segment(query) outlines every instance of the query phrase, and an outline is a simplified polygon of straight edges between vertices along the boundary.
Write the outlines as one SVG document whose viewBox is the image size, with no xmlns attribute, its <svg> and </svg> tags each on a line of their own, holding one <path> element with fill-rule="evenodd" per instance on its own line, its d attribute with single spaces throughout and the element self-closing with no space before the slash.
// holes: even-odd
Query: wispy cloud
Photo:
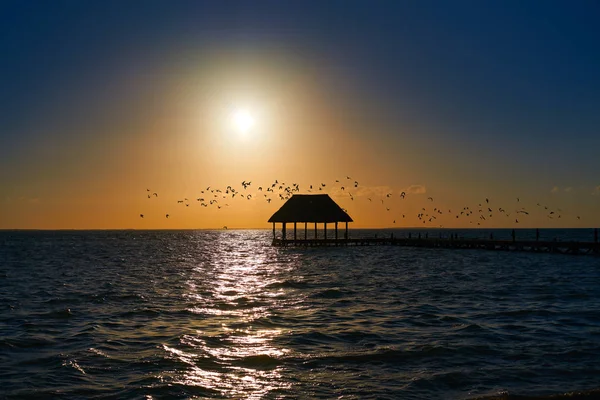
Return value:
<svg viewBox="0 0 600 400">
<path fill-rule="evenodd" d="M 571 187 L 567 187 L 563 189 L 565 190 L 563 191 L 568 192 L 570 192 L 574 189 Z"/>
<path fill-rule="evenodd" d="M 385 186 L 359 186 L 357 187 L 352 186 L 346 187 L 345 186 L 343 191 L 340 187 L 336 187 L 329 192 L 330 195 L 338 197 L 341 196 L 349 196 L 349 194 L 355 197 L 384 197 L 390 193 L 394 193 L 393 187 Z"/>
<path fill-rule="evenodd" d="M 555 193 L 559 192 L 560 188 L 558 186 L 554 186 L 551 190 L 551 193 Z"/>
<path fill-rule="evenodd" d="M 425 194 L 427 191 L 425 186 L 421 185 L 410 185 L 406 190 L 407 193 L 414 194 Z"/>
<path fill-rule="evenodd" d="M 22 196 L 17 199 L 20 202 L 22 202 L 30 204 L 36 204 L 40 203 L 40 199 L 36 197 L 28 197 Z"/>
<path fill-rule="evenodd" d="M 593 190 L 592 195 L 599 196 L 600 196 L 600 186 L 596 186 L 594 189 L 594 192 Z"/>
<path fill-rule="evenodd" d="M 411 185 L 405 188 L 395 189 L 387 185 L 377 186 L 361 186 L 355 187 L 353 186 L 345 187 L 343 191 L 339 186 L 327 192 L 332 196 L 338 197 L 351 195 L 354 197 L 382 198 L 388 195 L 399 196 L 403 191 L 407 194 L 423 194 L 427 192 L 426 187 L 423 185 L 414 184 L 416 185 Z"/>
</svg>

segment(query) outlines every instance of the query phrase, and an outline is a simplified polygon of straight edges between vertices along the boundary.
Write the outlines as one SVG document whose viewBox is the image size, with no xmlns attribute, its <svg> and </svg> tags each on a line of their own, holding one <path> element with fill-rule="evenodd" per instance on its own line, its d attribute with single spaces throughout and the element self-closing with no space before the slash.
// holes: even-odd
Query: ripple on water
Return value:
<svg viewBox="0 0 600 400">
<path fill-rule="evenodd" d="M 597 259 L 528 254 L 420 249 L 378 246 L 359 248 L 291 249 L 270 247 L 269 231 L 187 231 L 107 232 L 0 232 L 4 262 L 0 269 L 0 297 L 8 305 L 0 310 L 0 397 L 13 398 L 290 398 L 407 399 L 512 399 L 521 394 L 536 399 L 580 390 L 586 396 L 598 395 L 600 347 L 600 274 Z"/>
</svg>

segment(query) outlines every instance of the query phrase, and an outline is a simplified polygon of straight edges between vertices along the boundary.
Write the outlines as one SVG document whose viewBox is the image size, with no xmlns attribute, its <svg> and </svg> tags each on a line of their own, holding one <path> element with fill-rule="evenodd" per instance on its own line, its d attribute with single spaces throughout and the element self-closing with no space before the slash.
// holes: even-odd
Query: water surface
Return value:
<svg viewBox="0 0 600 400">
<path fill-rule="evenodd" d="M 539 396 L 600 388 L 600 261 L 597 257 L 462 250 L 406 248 L 391 246 L 320 248 L 275 248 L 270 245 L 271 231 L 79 231 L 0 232 L 0 398 L 155 398 L 221 398 L 468 399 L 510 393 Z M 390 232 L 351 231 L 351 235 L 386 235 Z M 566 232 L 568 238 L 582 233 Z"/>
</svg>

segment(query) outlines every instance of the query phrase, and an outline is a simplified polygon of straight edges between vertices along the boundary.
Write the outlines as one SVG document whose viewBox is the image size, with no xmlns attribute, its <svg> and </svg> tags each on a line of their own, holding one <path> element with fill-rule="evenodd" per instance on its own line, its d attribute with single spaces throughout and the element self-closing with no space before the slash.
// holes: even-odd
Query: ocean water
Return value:
<svg viewBox="0 0 600 400">
<path fill-rule="evenodd" d="M 317 398 L 358 399 L 484 399 L 555 395 L 581 391 L 592 397 L 600 387 L 600 257 L 397 247 L 274 248 L 270 244 L 272 233 L 267 230 L 225 231 L 0 231 L 0 399 L 179 399 L 198 398 L 236 399 Z M 547 236 L 559 234 L 564 238 L 592 237 L 590 231 L 542 232 Z M 351 231 L 351 235 L 389 235 L 390 231 Z M 467 231 L 459 235 L 488 235 L 490 231 Z"/>
</svg>

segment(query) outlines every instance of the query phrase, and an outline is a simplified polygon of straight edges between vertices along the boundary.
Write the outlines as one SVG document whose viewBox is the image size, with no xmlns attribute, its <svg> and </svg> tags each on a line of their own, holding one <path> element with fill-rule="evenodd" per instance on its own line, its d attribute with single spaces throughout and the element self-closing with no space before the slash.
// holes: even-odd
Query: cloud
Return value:
<svg viewBox="0 0 600 400">
<path fill-rule="evenodd" d="M 422 185 L 410 185 L 406 190 L 407 193 L 414 194 L 425 194 L 426 192 L 426 187 Z"/>
<path fill-rule="evenodd" d="M 600 196 L 600 186 L 596 186 L 598 187 L 595 187 L 593 193 L 592 191 L 592 195 L 599 196 Z"/>
<path fill-rule="evenodd" d="M 385 197 L 389 193 L 394 193 L 394 191 L 391 187 L 387 186 L 359 186 L 355 188 L 354 185 L 349 185 L 345 187 L 345 191 L 340 189 L 342 188 L 336 187 L 328 192 L 331 196 L 349 196 L 350 193 L 355 197 Z"/>
<path fill-rule="evenodd" d="M 18 201 L 30 204 L 36 204 L 40 203 L 40 199 L 36 197 L 25 197 L 23 196 L 18 198 Z"/>
<path fill-rule="evenodd" d="M 567 187 L 563 190 L 566 192 L 570 192 L 574 189 L 571 187 Z"/>
<path fill-rule="evenodd" d="M 551 190 L 551 193 L 555 193 L 559 192 L 560 188 L 558 186 L 554 186 Z"/>
</svg>

